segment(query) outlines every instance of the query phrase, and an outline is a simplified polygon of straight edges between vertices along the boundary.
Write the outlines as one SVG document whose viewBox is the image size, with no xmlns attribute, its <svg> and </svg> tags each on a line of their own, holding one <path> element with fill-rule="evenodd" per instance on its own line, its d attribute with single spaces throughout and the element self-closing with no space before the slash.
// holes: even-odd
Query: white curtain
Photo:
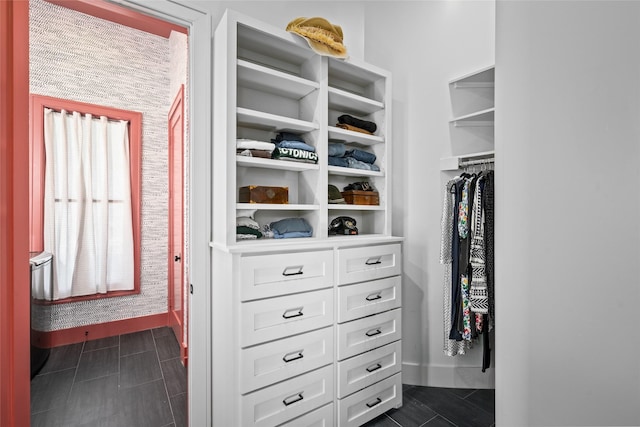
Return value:
<svg viewBox="0 0 640 427">
<path fill-rule="evenodd" d="M 102 293 L 119 290 L 132 290 L 134 286 L 134 250 L 131 203 L 128 121 L 112 121 L 103 116 L 96 118 L 78 113 L 45 109 L 44 118 L 46 164 L 45 172 L 44 250 L 54 254 L 54 286 L 53 299 Z"/>
</svg>

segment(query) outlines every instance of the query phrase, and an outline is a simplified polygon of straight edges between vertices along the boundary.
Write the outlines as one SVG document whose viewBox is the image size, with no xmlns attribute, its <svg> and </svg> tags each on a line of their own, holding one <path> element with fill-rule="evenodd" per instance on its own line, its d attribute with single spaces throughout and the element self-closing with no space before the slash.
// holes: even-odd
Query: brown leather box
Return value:
<svg viewBox="0 0 640 427">
<path fill-rule="evenodd" d="M 239 203 L 256 203 L 279 204 L 288 204 L 288 187 L 253 186 L 247 186 L 239 188 Z"/>
<path fill-rule="evenodd" d="M 379 193 L 376 191 L 349 190 L 341 192 L 341 193 L 347 204 L 364 205 L 379 205 Z"/>
</svg>

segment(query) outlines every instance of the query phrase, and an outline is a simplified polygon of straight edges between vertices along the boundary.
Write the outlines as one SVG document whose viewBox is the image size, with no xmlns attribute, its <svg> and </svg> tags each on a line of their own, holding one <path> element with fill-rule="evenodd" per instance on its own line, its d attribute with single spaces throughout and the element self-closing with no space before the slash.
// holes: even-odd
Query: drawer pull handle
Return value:
<svg viewBox="0 0 640 427">
<path fill-rule="evenodd" d="M 303 307 L 299 307 L 301 308 L 297 308 L 285 311 L 282 316 L 284 319 L 288 319 L 303 316 L 303 311 L 302 313 Z M 292 314 L 289 314 L 293 312 L 296 312 Z"/>
<path fill-rule="evenodd" d="M 366 300 L 369 301 L 374 301 L 382 298 L 379 292 L 375 294 L 371 294 L 366 297 Z"/>
<path fill-rule="evenodd" d="M 287 267 L 283 270 L 282 274 L 283 276 L 287 276 L 302 275 L 303 273 L 303 265 L 299 266 L 295 266 Z M 292 271 L 292 270 L 296 270 L 297 271 Z"/>
<path fill-rule="evenodd" d="M 287 363 L 303 358 L 303 350 L 299 350 L 293 352 L 287 353 L 283 358 L 283 362 Z M 294 355 L 296 356 L 292 357 L 290 357 Z"/>
<path fill-rule="evenodd" d="M 375 406 L 376 406 L 382 402 L 382 401 L 378 396 L 375 401 L 366 404 L 367 407 L 372 408 Z"/>
<path fill-rule="evenodd" d="M 380 332 L 382 332 L 380 328 L 374 328 L 376 329 L 372 329 L 366 332 L 366 336 L 371 337 L 377 335 L 382 333 Z"/>
<path fill-rule="evenodd" d="M 381 368 L 383 366 L 379 363 L 375 363 L 377 364 L 368 367 L 365 369 L 369 372 L 373 372 Z"/>
<path fill-rule="evenodd" d="M 283 404 L 286 406 L 288 406 L 299 401 L 303 400 L 303 396 L 302 392 L 296 394 L 283 399 Z"/>
<path fill-rule="evenodd" d="M 367 265 L 374 265 L 381 264 L 381 257 L 376 257 L 378 258 L 370 258 L 364 263 Z"/>
</svg>

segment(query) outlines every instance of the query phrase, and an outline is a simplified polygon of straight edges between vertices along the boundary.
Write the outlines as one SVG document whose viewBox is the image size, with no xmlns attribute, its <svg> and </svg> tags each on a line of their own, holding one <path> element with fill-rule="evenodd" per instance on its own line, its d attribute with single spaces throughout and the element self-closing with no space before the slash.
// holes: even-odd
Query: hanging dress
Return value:
<svg viewBox="0 0 640 427">
<path fill-rule="evenodd" d="M 441 223 L 441 244 L 440 261 L 445 267 L 443 289 L 444 299 L 443 310 L 444 340 L 443 351 L 447 356 L 464 355 L 469 347 L 469 342 L 462 340 L 450 339 L 450 334 L 452 331 L 452 299 L 454 295 L 452 284 L 453 259 L 452 255 L 454 238 L 457 240 L 457 232 L 454 233 L 454 215 L 458 213 L 453 209 L 456 204 L 456 186 L 457 180 L 452 180 L 447 183 L 444 193 L 443 208 Z"/>
</svg>

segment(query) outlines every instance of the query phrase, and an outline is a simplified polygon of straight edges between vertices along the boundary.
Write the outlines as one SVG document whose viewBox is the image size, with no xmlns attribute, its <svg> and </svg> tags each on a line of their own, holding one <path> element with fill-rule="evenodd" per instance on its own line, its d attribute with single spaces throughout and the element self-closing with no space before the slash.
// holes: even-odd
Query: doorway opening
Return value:
<svg viewBox="0 0 640 427">
<path fill-rule="evenodd" d="M 184 199 L 187 167 L 177 171 L 169 167 L 171 161 L 170 140 L 176 140 L 182 154 L 189 151 L 183 145 L 189 140 L 184 123 L 188 121 L 188 109 L 184 109 L 184 95 L 181 102 L 180 126 L 174 126 L 173 139 L 167 133 L 173 81 L 179 81 L 182 88 L 187 84 L 188 55 L 186 28 L 107 2 L 83 1 L 31 0 L 33 13 L 33 4 L 63 14 L 72 13 L 75 19 L 62 19 L 49 22 L 74 22 L 78 31 L 69 37 L 76 43 L 65 48 L 49 45 L 42 49 L 56 52 L 51 64 L 69 61 L 65 67 L 81 81 L 84 77 L 90 84 L 79 84 L 73 89 L 64 86 L 64 71 L 48 69 L 50 74 L 60 78 L 54 85 L 49 80 L 41 85 L 31 85 L 31 92 L 45 95 L 58 96 L 56 89 L 65 90 L 65 97 L 84 102 L 92 101 L 91 96 L 103 96 L 107 101 L 99 103 L 119 107 L 119 103 L 139 98 L 141 103 L 153 105 L 154 111 L 150 112 L 132 105 L 128 108 L 143 111 L 144 117 L 141 212 L 142 220 L 141 290 L 138 295 L 115 298 L 105 305 L 92 305 L 93 301 L 72 307 L 73 303 L 57 306 L 59 323 L 51 326 L 56 345 L 115 336 L 144 329 L 156 329 L 161 326 L 175 326 L 174 331 L 179 341 L 182 361 L 186 367 L 187 341 L 187 318 L 185 286 L 188 282 L 188 260 L 184 230 L 188 215 L 188 203 Z M 148 76 L 139 77 L 129 74 L 119 80 L 132 80 L 131 85 L 121 87 L 104 74 L 113 69 L 128 69 L 135 74 L 138 63 L 145 69 L 172 71 L 176 69 L 182 72 L 179 78 Z M 183 44 L 186 51 L 179 57 L 185 62 L 178 67 L 161 62 L 154 50 L 165 49 L 171 58 L 172 50 Z M 179 268 L 172 268 L 165 253 L 173 260 L 173 252 L 179 254 Z M 98 40 L 84 34 L 95 27 L 104 39 Z M 74 323 L 73 318 L 86 320 L 84 314 L 92 317 L 89 326 Z M 137 33 L 125 40 L 117 32 L 125 33 L 128 28 Z M 147 48 L 141 51 L 140 58 L 131 53 L 138 44 Z M 112 56 L 131 47 L 128 58 Z M 102 65 L 103 58 L 114 63 L 112 68 Z M 172 200 L 181 200 L 180 204 L 168 209 Z M 73 49 L 79 49 L 87 44 L 84 56 Z M 32 46 L 32 55 L 41 53 L 38 47 Z M 53 87 L 54 93 L 43 91 L 44 86 Z M 85 330 L 85 336 L 78 339 L 79 328 Z M 137 34 L 142 32 L 152 34 L 148 39 Z M 170 230 L 178 230 L 182 237 L 175 236 Z M 177 136 L 177 129 L 182 130 L 182 135 Z M 65 337 L 62 331 L 72 331 Z M 81 56 L 87 61 L 75 60 Z M 77 313 L 84 308 L 87 313 Z M 168 41 L 159 42 L 160 37 Z M 114 331 L 114 324 L 120 329 Z"/>
</svg>

